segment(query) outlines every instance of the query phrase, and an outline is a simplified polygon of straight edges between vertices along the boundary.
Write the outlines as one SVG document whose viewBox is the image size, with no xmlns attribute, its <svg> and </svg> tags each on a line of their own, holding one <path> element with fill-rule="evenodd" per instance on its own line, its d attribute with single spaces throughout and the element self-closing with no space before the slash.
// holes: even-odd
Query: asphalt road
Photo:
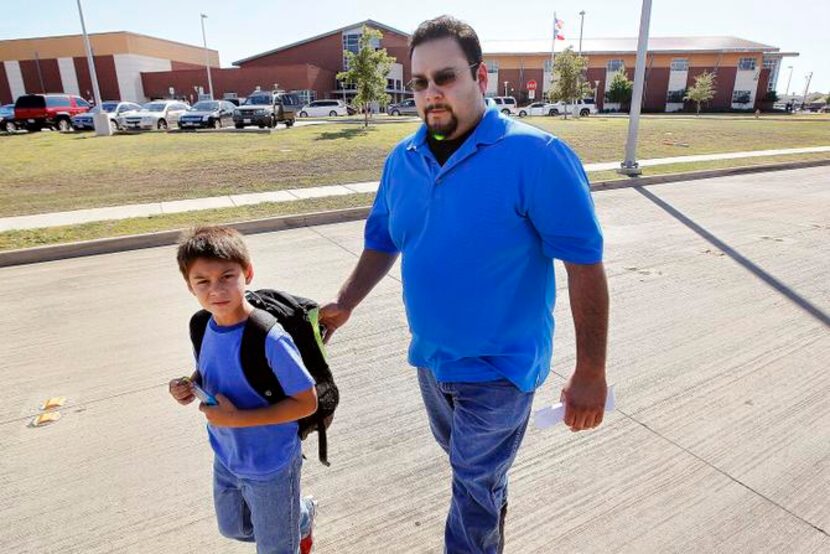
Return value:
<svg viewBox="0 0 830 554">
<path fill-rule="evenodd" d="M 595 198 L 607 237 L 607 267 L 613 300 L 608 379 L 617 384 L 618 408 L 597 431 L 573 434 L 561 427 L 545 431 L 530 428 L 512 473 L 506 552 L 830 552 L 830 261 L 830 168 L 814 168 L 595 193 Z M 251 546 L 228 542 L 216 532 L 211 499 L 211 452 L 197 407 L 180 407 L 167 396 L 167 380 L 191 372 L 187 320 L 197 306 L 176 270 L 173 247 L 169 247 L 0 269 L 0 361 L 0 553 L 252 552 Z M 330 353 L 344 400 L 330 434 L 331 469 L 316 463 L 316 442 L 309 442 L 302 486 L 320 501 L 315 553 L 440 553 L 443 522 L 449 499 L 449 467 L 429 434 L 413 371 L 405 361 L 408 337 L 397 266 L 335 337 Z M 254 287 L 277 287 L 322 300 L 332 296 L 354 264 L 361 247 L 361 222 L 249 236 L 256 272 Z M 554 401 L 574 362 L 573 334 L 562 268 L 557 266 L 559 279 L 554 374 L 537 394 L 536 407 Z M 59 422 L 37 429 L 26 426 L 43 400 L 55 396 L 68 397 Z"/>
</svg>

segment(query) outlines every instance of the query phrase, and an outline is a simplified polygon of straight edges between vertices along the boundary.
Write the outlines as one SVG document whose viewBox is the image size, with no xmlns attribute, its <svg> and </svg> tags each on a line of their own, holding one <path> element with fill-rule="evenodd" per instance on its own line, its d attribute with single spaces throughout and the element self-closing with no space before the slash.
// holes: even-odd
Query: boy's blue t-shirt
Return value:
<svg viewBox="0 0 830 554">
<path fill-rule="evenodd" d="M 239 428 L 219 427 L 208 424 L 207 428 L 211 445 L 219 461 L 229 470 L 240 477 L 255 478 L 264 478 L 279 470 L 300 452 L 297 421 L 288 423 Z M 220 393 L 227 397 L 239 410 L 254 409 L 269 406 L 268 402 L 249 385 L 242 370 L 239 353 L 245 321 L 231 326 L 220 326 L 211 318 L 208 324 L 198 360 L 198 369 L 202 377 L 202 385 L 205 391 L 213 395 Z M 265 343 L 266 357 L 286 395 L 291 396 L 307 390 L 315 384 L 303 363 L 300 354 L 291 338 L 280 325 L 276 324 L 267 335 Z"/>
</svg>

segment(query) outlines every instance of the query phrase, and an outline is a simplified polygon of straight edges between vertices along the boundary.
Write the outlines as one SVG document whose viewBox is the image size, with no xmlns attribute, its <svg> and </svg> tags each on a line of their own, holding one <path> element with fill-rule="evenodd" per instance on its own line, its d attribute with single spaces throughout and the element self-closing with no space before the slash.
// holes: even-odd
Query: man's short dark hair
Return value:
<svg viewBox="0 0 830 554">
<path fill-rule="evenodd" d="M 444 15 L 421 23 L 410 39 L 409 46 L 410 61 L 414 50 L 419 45 L 434 40 L 446 38 L 452 38 L 458 43 L 465 55 L 469 65 L 481 64 L 483 60 L 480 42 L 476 33 L 470 25 L 448 15 Z M 471 68 L 473 79 L 476 78 L 478 66 Z"/>
<path fill-rule="evenodd" d="M 230 227 L 212 226 L 199 226 L 183 233 L 180 239 L 177 254 L 177 259 L 180 270 L 186 280 L 188 279 L 191 266 L 198 258 L 235 262 L 239 264 L 245 269 L 251 266 L 251 258 L 242 235 L 236 230 Z"/>
</svg>

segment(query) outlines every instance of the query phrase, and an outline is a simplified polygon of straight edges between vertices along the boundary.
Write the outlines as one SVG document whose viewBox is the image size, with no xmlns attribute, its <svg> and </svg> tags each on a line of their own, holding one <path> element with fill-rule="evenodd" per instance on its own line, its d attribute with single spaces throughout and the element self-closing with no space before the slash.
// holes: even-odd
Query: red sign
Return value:
<svg viewBox="0 0 830 554">
<path fill-rule="evenodd" d="M 527 83 L 527 87 L 528 91 L 535 91 L 537 88 L 537 82 L 534 80 L 529 80 Z"/>
</svg>

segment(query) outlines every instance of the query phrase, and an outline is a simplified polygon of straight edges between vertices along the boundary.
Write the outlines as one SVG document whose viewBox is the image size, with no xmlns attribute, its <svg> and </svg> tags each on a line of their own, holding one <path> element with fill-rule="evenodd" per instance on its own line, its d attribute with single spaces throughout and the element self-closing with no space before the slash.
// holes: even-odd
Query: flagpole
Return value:
<svg viewBox="0 0 830 554">
<path fill-rule="evenodd" d="M 557 23 L 557 16 L 554 10 L 553 34 L 551 56 L 551 69 L 550 86 L 549 93 L 553 91 L 554 85 L 555 74 L 554 70 L 555 56 L 555 48 L 557 37 L 557 31 L 556 27 Z"/>
</svg>

